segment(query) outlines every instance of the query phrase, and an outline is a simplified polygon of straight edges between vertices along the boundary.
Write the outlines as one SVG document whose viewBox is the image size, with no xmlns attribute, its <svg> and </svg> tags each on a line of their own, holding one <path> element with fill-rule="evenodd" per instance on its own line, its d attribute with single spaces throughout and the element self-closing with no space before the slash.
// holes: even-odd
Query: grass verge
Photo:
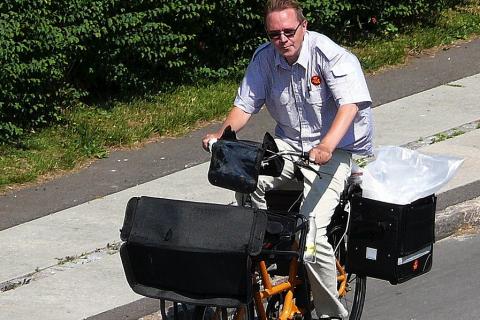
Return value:
<svg viewBox="0 0 480 320">
<path fill-rule="evenodd" d="M 222 118 L 230 109 L 238 83 L 232 80 L 199 87 L 180 87 L 174 92 L 126 104 L 114 103 L 108 110 L 84 105 L 66 113 L 64 123 L 29 135 L 19 146 L 0 145 L 0 192 L 12 189 L 75 169 L 96 158 L 107 157 L 110 150 L 117 148 L 130 148 L 163 136 L 175 136 L 183 134 L 209 121 Z M 444 12 L 438 24 L 432 27 L 417 27 L 389 39 L 371 39 L 356 43 L 351 49 L 359 58 L 366 72 L 373 72 L 389 67 L 404 63 L 409 56 L 421 54 L 426 49 L 450 45 L 456 41 L 480 36 L 480 1 L 474 0 L 467 6 Z"/>
<path fill-rule="evenodd" d="M 399 34 L 392 38 L 388 39 L 375 39 L 363 41 L 356 43 L 352 50 L 359 58 L 365 71 L 367 72 L 374 72 L 389 67 L 405 63 L 408 57 L 421 54 L 428 49 L 450 45 L 458 41 L 466 40 L 480 35 L 480 1 L 473 1 L 470 6 L 444 11 L 441 18 L 436 26 L 422 28 L 418 27 L 414 28 L 403 34 Z"/>
</svg>

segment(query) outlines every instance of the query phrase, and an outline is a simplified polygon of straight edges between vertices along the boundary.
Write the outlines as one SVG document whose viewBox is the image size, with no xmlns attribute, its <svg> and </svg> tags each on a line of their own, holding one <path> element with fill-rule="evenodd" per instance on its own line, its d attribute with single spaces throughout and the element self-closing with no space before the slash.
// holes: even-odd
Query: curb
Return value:
<svg viewBox="0 0 480 320">
<path fill-rule="evenodd" d="M 441 211 L 437 212 L 436 217 L 435 235 L 437 241 L 443 239 L 456 233 L 461 228 L 465 227 L 480 226 L 480 196 L 474 199 L 450 206 Z"/>
</svg>

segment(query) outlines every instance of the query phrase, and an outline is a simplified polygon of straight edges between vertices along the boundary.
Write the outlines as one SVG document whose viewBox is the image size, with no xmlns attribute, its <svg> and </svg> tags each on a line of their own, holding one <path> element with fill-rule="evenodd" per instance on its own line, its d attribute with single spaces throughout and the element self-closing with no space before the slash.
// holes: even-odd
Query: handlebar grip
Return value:
<svg viewBox="0 0 480 320">
<path fill-rule="evenodd" d="M 212 140 L 211 138 L 208 142 L 208 150 L 211 154 L 212 150 L 213 144 L 215 144 L 218 140 L 214 138 Z"/>
</svg>

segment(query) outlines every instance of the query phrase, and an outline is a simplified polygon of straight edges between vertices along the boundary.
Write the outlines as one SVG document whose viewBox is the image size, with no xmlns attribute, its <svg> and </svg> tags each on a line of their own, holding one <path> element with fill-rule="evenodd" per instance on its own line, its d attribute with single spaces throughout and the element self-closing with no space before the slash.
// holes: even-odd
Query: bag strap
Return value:
<svg viewBox="0 0 480 320">
<path fill-rule="evenodd" d="M 254 210 L 253 224 L 251 229 L 249 245 L 248 246 L 248 254 L 252 256 L 256 256 L 260 254 L 263 246 L 263 242 L 267 225 L 267 216 L 265 212 L 258 210 Z"/>
<path fill-rule="evenodd" d="M 276 177 L 280 176 L 284 166 L 285 160 L 281 157 L 275 157 L 267 162 L 260 170 L 260 174 L 269 176 Z M 271 152 L 275 153 L 279 151 L 278 147 L 274 139 L 270 133 L 266 132 L 264 136 L 262 147 L 267 151 L 267 155 L 271 155 Z"/>
</svg>

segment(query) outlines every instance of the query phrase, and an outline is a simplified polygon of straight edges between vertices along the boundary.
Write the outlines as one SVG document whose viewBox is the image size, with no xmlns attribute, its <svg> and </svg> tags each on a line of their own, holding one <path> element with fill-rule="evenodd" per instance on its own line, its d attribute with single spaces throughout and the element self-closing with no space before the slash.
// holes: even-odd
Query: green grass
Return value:
<svg viewBox="0 0 480 320">
<path fill-rule="evenodd" d="M 107 110 L 93 106 L 82 106 L 66 113 L 64 124 L 29 134 L 20 146 L 12 146 L 0 145 L 0 191 L 14 187 L 78 168 L 92 159 L 107 157 L 111 149 L 135 147 L 153 139 L 164 136 L 176 136 L 184 134 L 210 121 L 222 118 L 230 109 L 238 85 L 237 81 L 225 81 L 201 87 L 180 87 L 175 92 L 125 104 L 115 103 Z M 351 49 L 359 58 L 366 72 L 373 72 L 396 65 L 405 63 L 409 56 L 419 54 L 425 50 L 435 47 L 449 45 L 455 41 L 480 36 L 480 1 L 474 0 L 470 6 L 455 10 L 446 11 L 438 24 L 434 27 L 415 28 L 389 39 L 372 39 L 356 43 Z"/>
<path fill-rule="evenodd" d="M 418 28 L 413 28 L 406 33 L 397 35 L 389 39 L 378 39 L 368 40 L 356 43 L 351 49 L 359 58 L 365 71 L 368 72 L 373 72 L 383 68 L 405 63 L 409 56 L 421 54 L 424 50 L 442 46 L 449 45 L 459 40 L 463 40 L 480 35 L 480 2 L 476 1 L 472 6 L 456 10 L 449 10 L 444 12 L 438 24 L 432 27 Z"/>
<path fill-rule="evenodd" d="M 455 130 L 450 130 L 446 132 L 439 133 L 434 136 L 432 140 L 432 143 L 436 143 L 459 136 L 465 134 L 465 131 L 457 129 L 453 129 Z"/>
<path fill-rule="evenodd" d="M 109 152 L 113 148 L 133 147 L 146 141 L 162 136 L 178 136 L 200 126 L 203 122 L 221 118 L 230 108 L 236 91 L 237 83 L 233 82 L 224 82 L 202 87 L 180 87 L 173 93 L 162 95 L 146 100 L 137 101 L 127 104 L 116 103 L 107 111 L 103 109 L 89 106 L 80 106 L 73 111 L 65 115 L 65 123 L 39 132 L 30 134 L 24 141 L 22 146 L 16 146 L 0 145 L 0 190 L 12 185 L 35 181 L 38 177 L 70 170 L 80 166 L 91 159 L 107 157 Z"/>
</svg>

